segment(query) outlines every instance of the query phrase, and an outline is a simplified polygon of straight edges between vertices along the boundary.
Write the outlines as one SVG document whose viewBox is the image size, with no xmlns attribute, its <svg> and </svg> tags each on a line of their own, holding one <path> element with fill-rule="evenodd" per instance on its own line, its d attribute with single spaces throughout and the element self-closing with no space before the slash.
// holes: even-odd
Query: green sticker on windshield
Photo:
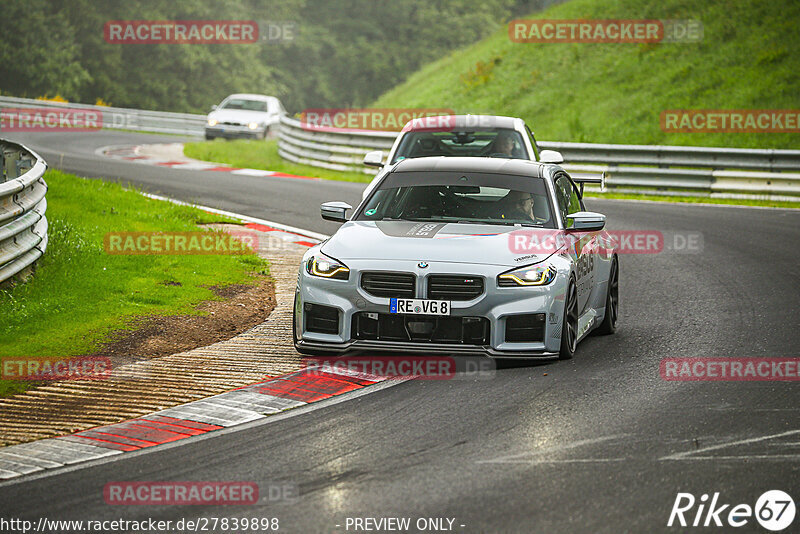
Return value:
<svg viewBox="0 0 800 534">
<path fill-rule="evenodd" d="M 367 216 L 371 216 L 375 214 L 376 213 L 376 209 L 370 209 L 365 212 L 365 213 Z"/>
</svg>

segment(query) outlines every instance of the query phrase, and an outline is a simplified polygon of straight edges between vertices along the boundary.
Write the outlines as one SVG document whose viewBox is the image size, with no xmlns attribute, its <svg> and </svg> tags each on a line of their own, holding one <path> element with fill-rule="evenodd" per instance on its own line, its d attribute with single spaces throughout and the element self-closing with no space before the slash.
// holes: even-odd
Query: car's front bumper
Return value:
<svg viewBox="0 0 800 534">
<path fill-rule="evenodd" d="M 555 358 L 559 353 L 565 289 L 569 275 L 561 271 L 550 285 L 539 287 L 497 287 L 497 275 L 508 269 L 500 266 L 431 262 L 428 268 L 420 269 L 415 262 L 370 261 L 347 261 L 351 277 L 346 281 L 327 279 L 309 275 L 302 265 L 299 271 L 298 288 L 295 303 L 295 340 L 299 349 L 336 354 L 374 352 L 394 352 L 442 354 L 484 354 L 492 357 L 513 358 Z M 426 296 L 428 276 L 436 274 L 478 276 L 484 278 L 484 289 L 480 297 L 467 301 L 452 300 L 450 317 L 487 320 L 489 332 L 481 342 L 473 343 L 462 340 L 444 343 L 426 340 L 359 339 L 358 322 L 353 320 L 356 314 L 373 313 L 384 319 L 389 313 L 390 298 L 372 296 L 361 287 L 360 278 L 363 271 L 388 271 L 412 273 L 416 275 L 417 299 Z M 510 316 L 544 314 L 544 328 L 538 339 L 512 343 L 506 339 L 507 322 Z M 330 310 L 336 310 L 336 326 L 324 333 L 309 330 L 306 314 L 313 314 L 311 305 L 323 306 Z M 434 319 L 430 316 L 401 316 L 413 321 L 422 318 Z"/>
<path fill-rule="evenodd" d="M 246 127 L 229 125 L 219 126 L 207 127 L 205 129 L 206 137 L 210 137 L 234 139 L 253 139 L 261 137 L 265 135 L 265 128 L 253 129 Z"/>
<path fill-rule="evenodd" d="M 530 358 L 553 359 L 558 357 L 558 352 L 538 351 L 500 351 L 488 346 L 465 346 L 446 343 L 420 343 L 362 340 L 354 340 L 344 343 L 317 342 L 305 340 L 301 340 L 297 342 L 297 347 L 338 355 L 353 353 L 395 353 L 399 352 L 414 354 L 447 355 L 470 355 L 481 354 L 492 357 L 501 358 Z"/>
</svg>

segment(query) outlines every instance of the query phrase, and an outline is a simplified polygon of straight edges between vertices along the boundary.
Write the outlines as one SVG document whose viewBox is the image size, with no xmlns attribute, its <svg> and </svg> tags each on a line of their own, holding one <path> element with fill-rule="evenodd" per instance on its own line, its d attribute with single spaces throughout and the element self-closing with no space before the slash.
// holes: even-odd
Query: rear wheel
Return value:
<svg viewBox="0 0 800 534">
<path fill-rule="evenodd" d="M 609 275 L 608 287 L 606 303 L 606 308 L 604 320 L 596 330 L 599 335 L 607 335 L 612 334 L 616 331 L 619 311 L 619 272 L 618 261 L 615 255 L 612 261 L 611 269 Z"/>
<path fill-rule="evenodd" d="M 578 312 L 577 291 L 574 279 L 570 279 L 566 295 L 561 340 L 561 345 L 559 353 L 559 359 L 566 360 L 571 359 L 575 352 L 577 344 L 578 316 Z"/>
</svg>

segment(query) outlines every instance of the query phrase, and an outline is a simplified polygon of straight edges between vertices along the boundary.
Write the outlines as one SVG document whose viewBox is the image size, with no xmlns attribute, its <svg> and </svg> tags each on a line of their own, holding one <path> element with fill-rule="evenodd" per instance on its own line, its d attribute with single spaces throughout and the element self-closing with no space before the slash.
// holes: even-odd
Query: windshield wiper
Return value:
<svg viewBox="0 0 800 534">
<path fill-rule="evenodd" d="M 499 221 L 473 220 L 466 219 L 459 219 L 457 222 L 461 224 L 475 224 L 498 225 L 508 225 L 515 224 L 511 222 Z"/>
<path fill-rule="evenodd" d="M 379 220 L 382 221 L 395 221 L 418 222 L 428 222 L 445 224 L 448 223 L 471 224 L 477 224 L 494 225 L 507 226 L 544 227 L 540 224 L 510 221 L 488 220 L 482 220 L 460 219 L 454 218 L 449 220 L 445 218 L 395 218 L 385 217 Z"/>
<path fill-rule="evenodd" d="M 433 219 L 415 218 L 395 218 L 385 217 L 379 220 L 382 221 L 396 221 L 419 222 L 447 222 L 445 221 L 437 221 Z"/>
<path fill-rule="evenodd" d="M 476 224 L 499 225 L 517 225 L 529 227 L 542 227 L 541 224 L 521 222 L 510 221 L 486 220 L 478 220 L 460 219 L 457 223 Z"/>
</svg>

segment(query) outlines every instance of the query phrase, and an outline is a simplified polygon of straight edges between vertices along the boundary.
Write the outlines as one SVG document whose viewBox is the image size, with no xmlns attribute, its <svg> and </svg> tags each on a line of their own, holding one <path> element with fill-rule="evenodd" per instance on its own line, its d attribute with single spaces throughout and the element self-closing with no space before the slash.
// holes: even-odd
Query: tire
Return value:
<svg viewBox="0 0 800 534">
<path fill-rule="evenodd" d="M 216 137 L 206 133 L 205 135 L 205 139 L 208 141 L 213 141 L 215 138 Z"/>
<path fill-rule="evenodd" d="M 618 259 L 614 255 L 609 275 L 608 288 L 606 302 L 606 309 L 605 316 L 602 323 L 597 327 L 596 332 L 599 335 L 609 335 L 615 333 L 617 327 L 619 308 L 619 274 Z"/>
<path fill-rule="evenodd" d="M 569 283 L 565 297 L 565 303 L 562 326 L 561 345 L 559 355 L 560 360 L 570 360 L 574 355 L 577 345 L 578 313 L 577 291 L 574 278 L 570 278 Z"/>
</svg>

